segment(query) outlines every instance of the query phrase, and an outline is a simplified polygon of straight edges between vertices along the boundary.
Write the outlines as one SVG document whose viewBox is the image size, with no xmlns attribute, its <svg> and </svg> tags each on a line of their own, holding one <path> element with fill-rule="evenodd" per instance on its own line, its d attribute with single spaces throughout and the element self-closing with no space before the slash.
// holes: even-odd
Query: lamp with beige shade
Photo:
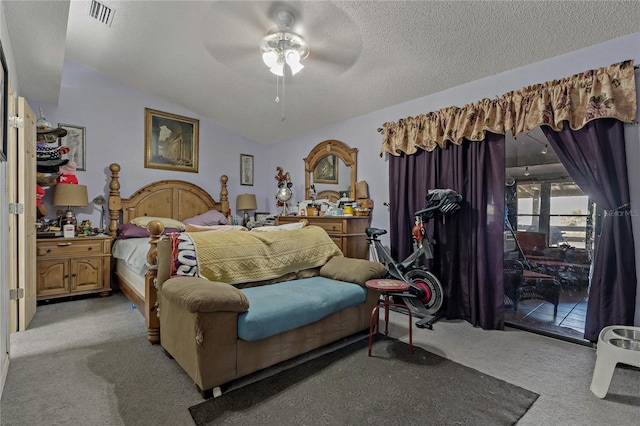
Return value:
<svg viewBox="0 0 640 426">
<path fill-rule="evenodd" d="M 66 206 L 67 210 L 60 218 L 60 225 L 69 224 L 73 224 L 75 229 L 77 222 L 75 214 L 71 209 L 71 207 L 85 207 L 89 205 L 88 198 L 88 193 L 86 185 L 72 184 L 57 184 L 55 188 L 52 204 L 56 206 Z"/>
<path fill-rule="evenodd" d="M 241 194 L 237 196 L 236 205 L 236 211 L 244 211 L 243 216 L 242 225 L 246 227 L 249 221 L 249 217 L 248 210 L 256 210 L 257 206 L 256 195 L 254 194 Z"/>
</svg>

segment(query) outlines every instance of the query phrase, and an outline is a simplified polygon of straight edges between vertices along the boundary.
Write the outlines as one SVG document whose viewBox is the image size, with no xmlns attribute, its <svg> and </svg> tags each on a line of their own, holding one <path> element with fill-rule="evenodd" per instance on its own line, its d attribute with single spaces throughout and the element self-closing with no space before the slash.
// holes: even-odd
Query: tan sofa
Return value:
<svg viewBox="0 0 640 426">
<path fill-rule="evenodd" d="M 214 389 L 246 375 L 276 364 L 356 333 L 368 329 L 371 312 L 379 297 L 378 293 L 367 289 L 365 301 L 355 306 L 347 307 L 311 323 L 267 337 L 249 341 L 239 338 L 238 333 L 239 316 L 253 308 L 246 294 L 248 288 L 267 285 L 271 286 L 294 285 L 293 280 L 306 283 L 308 278 L 321 285 L 325 278 L 331 281 L 336 280 L 345 286 L 357 285 L 363 287 L 368 279 L 383 277 L 385 269 L 382 264 L 360 259 L 343 258 L 340 254 L 330 258 L 323 266 L 304 269 L 272 280 L 235 285 L 192 277 L 169 277 L 170 243 L 166 239 L 158 243 L 158 277 L 157 281 L 160 324 L 160 342 L 163 347 L 195 382 L 203 397 L 211 397 Z M 253 305 L 256 310 L 261 301 L 253 297 Z M 295 292 L 299 295 L 305 292 Z"/>
</svg>

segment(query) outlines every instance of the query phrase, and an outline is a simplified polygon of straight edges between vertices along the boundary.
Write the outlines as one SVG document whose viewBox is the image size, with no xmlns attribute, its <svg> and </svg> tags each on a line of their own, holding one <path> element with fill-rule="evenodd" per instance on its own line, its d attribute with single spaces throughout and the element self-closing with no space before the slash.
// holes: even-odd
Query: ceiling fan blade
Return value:
<svg viewBox="0 0 640 426">
<path fill-rule="evenodd" d="M 238 35 L 246 32 L 263 34 L 271 29 L 274 25 L 269 13 L 268 6 L 269 2 L 253 1 L 218 1 L 209 3 L 208 11 L 203 21 L 203 25 L 221 34 Z"/>
<path fill-rule="evenodd" d="M 310 47 L 310 53 L 308 59 L 309 64 L 314 63 L 322 63 L 327 66 L 326 71 L 334 74 L 340 74 L 351 68 L 357 61 L 362 51 L 363 46 L 362 37 L 357 27 L 351 18 L 334 4 L 327 2 L 305 2 L 305 17 L 304 26 L 306 39 Z"/>
<path fill-rule="evenodd" d="M 348 44 L 339 49 L 325 48 L 318 46 L 312 49 L 307 60 L 308 64 L 311 66 L 316 63 L 323 63 L 329 65 L 334 75 L 343 73 L 350 69 L 356 62 L 360 55 L 362 49 L 362 45 Z"/>
<path fill-rule="evenodd" d="M 262 63 L 258 47 L 254 45 L 228 44 L 217 42 L 213 42 L 211 43 L 205 43 L 205 47 L 212 57 L 222 63 L 226 63 L 239 60 L 239 59 L 253 56 L 257 58 L 257 62 Z"/>
<path fill-rule="evenodd" d="M 228 63 L 237 60 L 240 55 L 254 55 L 259 56 L 259 43 L 261 39 L 269 30 L 273 24 L 266 16 L 267 2 L 233 2 L 223 1 L 211 3 L 204 14 L 201 27 L 201 36 L 204 45 L 211 56 L 221 63 Z"/>
</svg>

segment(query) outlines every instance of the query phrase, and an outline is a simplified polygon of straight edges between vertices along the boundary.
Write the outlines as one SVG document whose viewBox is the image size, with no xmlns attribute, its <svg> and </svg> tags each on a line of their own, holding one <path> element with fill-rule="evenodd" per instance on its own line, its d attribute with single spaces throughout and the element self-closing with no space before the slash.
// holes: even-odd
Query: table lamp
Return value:
<svg viewBox="0 0 640 426">
<path fill-rule="evenodd" d="M 241 194 L 237 196 L 236 205 L 236 211 L 244 211 L 242 225 L 246 226 L 249 221 L 249 215 L 247 210 L 257 210 L 257 203 L 255 194 Z"/>
<path fill-rule="evenodd" d="M 106 201 L 105 197 L 102 195 L 98 195 L 90 202 L 93 204 L 97 206 L 101 207 L 100 226 L 99 230 L 102 234 L 104 231 L 104 217 Z"/>
<path fill-rule="evenodd" d="M 61 216 L 61 225 L 68 223 L 72 223 L 75 227 L 77 223 L 76 216 L 70 207 L 85 207 L 89 205 L 87 188 L 85 185 L 73 184 L 57 184 L 55 188 L 52 204 L 58 206 L 67 206 L 67 211 Z"/>
</svg>

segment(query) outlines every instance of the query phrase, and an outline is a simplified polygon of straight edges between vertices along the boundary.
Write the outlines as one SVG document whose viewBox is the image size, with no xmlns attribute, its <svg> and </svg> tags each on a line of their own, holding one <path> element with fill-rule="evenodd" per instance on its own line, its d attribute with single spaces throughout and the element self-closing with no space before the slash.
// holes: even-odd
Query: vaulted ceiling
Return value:
<svg viewBox="0 0 640 426">
<path fill-rule="evenodd" d="M 178 105 L 259 142 L 269 144 L 328 125 L 499 73 L 638 31 L 640 27 L 640 8 L 635 1 L 294 1 L 290 2 L 252 1 L 104 1 L 113 11 L 110 26 L 90 17 L 91 1 L 3 1 L 22 94 L 32 100 L 57 104 L 64 58 L 71 60 L 121 82 Z M 258 46 L 261 38 L 275 27 L 274 12 L 283 7 L 293 11 L 297 19 L 293 29 L 305 38 L 311 49 L 302 72 L 287 79 L 285 101 L 275 104 L 276 79 L 262 62 Z"/>
</svg>

